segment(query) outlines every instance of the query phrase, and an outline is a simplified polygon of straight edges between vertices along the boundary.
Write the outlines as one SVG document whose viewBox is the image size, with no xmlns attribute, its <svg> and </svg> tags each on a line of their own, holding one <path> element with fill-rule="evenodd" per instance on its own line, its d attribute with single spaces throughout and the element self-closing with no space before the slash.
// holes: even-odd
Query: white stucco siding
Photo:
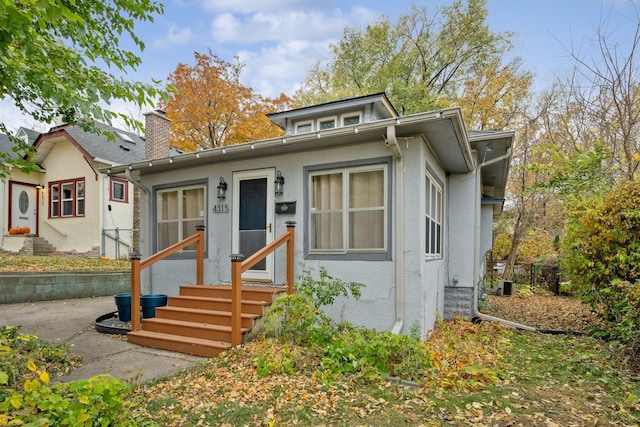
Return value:
<svg viewBox="0 0 640 427">
<path fill-rule="evenodd" d="M 132 183 L 128 182 L 123 182 L 126 186 L 126 201 L 115 200 L 111 199 L 111 181 L 108 175 L 103 175 L 98 179 L 102 180 L 100 197 L 102 201 L 100 214 L 101 222 L 101 229 L 106 229 L 106 235 L 104 239 L 104 247 L 101 248 L 104 255 L 112 259 L 119 258 L 127 258 L 133 247 L 133 223 L 134 187 Z M 116 238 L 120 238 L 118 248 L 116 248 Z"/>
<path fill-rule="evenodd" d="M 276 201 L 296 201 L 296 214 L 275 214 L 274 219 L 276 237 L 286 232 L 286 221 L 294 221 L 298 224 L 295 229 L 295 266 L 296 276 L 302 272 L 299 262 L 304 262 L 318 273 L 320 265 L 326 267 L 330 275 L 343 280 L 361 282 L 367 284 L 360 301 L 339 301 L 329 312 L 336 320 L 340 319 L 362 324 L 362 319 L 369 319 L 366 323 L 382 329 L 389 329 L 393 326 L 395 313 L 395 269 L 393 261 L 313 260 L 304 260 L 304 229 L 306 221 L 304 207 L 304 167 L 355 161 L 370 158 L 390 158 L 391 153 L 381 140 L 371 144 L 319 150 L 273 156 L 242 161 L 234 161 L 159 174 L 144 175 L 144 185 L 150 190 L 152 199 L 154 188 L 171 183 L 208 181 L 206 222 L 207 226 L 207 258 L 205 262 L 205 283 L 217 283 L 230 281 L 231 268 L 232 214 L 233 189 L 231 184 L 233 172 L 271 168 L 281 171 L 286 180 L 283 194 L 276 197 Z M 194 260 L 166 260 L 152 267 L 150 291 L 175 294 L 181 284 L 195 283 Z M 148 203 L 143 203 L 142 218 L 152 218 L 143 227 L 142 251 L 143 257 L 151 255 L 153 238 L 151 234 L 155 227 Z M 275 283 L 285 282 L 286 271 L 284 263 L 285 251 L 284 246 L 275 254 Z M 229 185 L 225 200 L 217 200 L 216 189 L 221 175 Z M 220 204 L 228 206 L 230 212 L 214 213 L 213 207 Z M 392 238 L 388 245 L 394 245 Z"/>
<path fill-rule="evenodd" d="M 476 177 L 474 173 L 464 175 L 451 175 L 448 180 L 448 186 L 449 190 L 447 198 L 448 209 L 445 219 L 448 232 L 448 250 L 450 278 L 457 276 L 458 281 L 456 287 L 473 287 L 477 278 L 474 278 L 474 267 L 476 226 L 477 222 L 476 216 L 478 199 L 476 194 Z"/>
<path fill-rule="evenodd" d="M 75 146 L 67 141 L 59 141 L 51 150 L 43 163 L 46 173 L 44 178 L 46 181 L 45 188 L 42 192 L 40 215 L 40 235 L 48 240 L 58 251 L 75 251 L 79 253 L 85 253 L 100 246 L 102 182 Z M 49 208 L 50 198 L 48 182 L 62 181 L 84 177 L 85 185 L 85 216 L 74 217 L 49 218 Z"/>
<path fill-rule="evenodd" d="M 486 256 L 493 246 L 493 205 L 481 205 L 481 221 L 480 244 L 480 252 L 479 256 L 480 274 L 485 276 L 486 272 Z"/>
</svg>

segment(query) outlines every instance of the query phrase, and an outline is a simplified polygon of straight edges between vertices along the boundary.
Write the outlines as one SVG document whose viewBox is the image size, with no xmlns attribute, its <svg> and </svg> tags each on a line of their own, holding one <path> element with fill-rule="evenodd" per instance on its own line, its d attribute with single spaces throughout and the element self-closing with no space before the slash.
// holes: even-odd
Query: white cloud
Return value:
<svg viewBox="0 0 640 427">
<path fill-rule="evenodd" d="M 304 79 L 308 71 L 316 60 L 329 58 L 329 43 L 324 41 L 320 42 L 294 40 L 263 48 L 258 51 L 245 50 L 238 52 L 239 60 L 245 64 L 242 76 L 243 84 L 253 89 L 264 96 L 277 97 L 281 92 L 291 96 Z"/>
<path fill-rule="evenodd" d="M 341 37 L 345 26 L 361 26 L 376 20 L 380 14 L 364 7 L 355 7 L 346 12 L 338 8 L 327 11 L 320 10 L 318 3 L 314 3 L 315 8 L 308 8 L 304 11 L 293 9 L 283 9 L 283 13 L 274 13 L 272 8 L 267 8 L 261 3 L 260 10 L 250 14 L 234 14 L 229 12 L 216 15 L 211 24 L 211 34 L 217 46 L 239 46 L 236 54 L 245 65 L 242 76 L 243 84 L 266 96 L 274 97 L 283 92 L 290 95 L 298 88 L 312 65 L 318 60 L 327 60 L 330 56 L 330 45 L 337 42 Z M 286 4 L 287 0 L 282 0 L 279 4 Z M 278 0 L 271 0 L 275 4 Z"/>
<path fill-rule="evenodd" d="M 319 10 L 301 11 L 290 10 L 283 13 L 259 12 L 249 15 L 234 15 L 230 13 L 219 14 L 213 20 L 211 26 L 211 34 L 214 40 L 219 43 L 255 43 L 269 41 L 285 41 L 294 39 L 317 40 L 340 37 L 345 26 L 355 26 L 375 20 L 378 14 L 365 8 L 358 7 L 347 13 L 340 9 L 334 9 L 328 13 Z"/>
<path fill-rule="evenodd" d="M 167 32 L 162 38 L 155 40 L 153 44 L 154 48 L 162 48 L 168 45 L 179 45 L 181 46 L 189 44 L 193 39 L 194 34 L 189 26 L 178 30 L 177 24 L 172 24 L 169 28 Z"/>
</svg>

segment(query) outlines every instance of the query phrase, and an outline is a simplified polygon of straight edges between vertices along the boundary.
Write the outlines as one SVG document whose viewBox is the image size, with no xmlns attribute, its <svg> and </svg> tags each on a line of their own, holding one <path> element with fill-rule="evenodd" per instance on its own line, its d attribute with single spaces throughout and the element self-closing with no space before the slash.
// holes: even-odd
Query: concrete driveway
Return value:
<svg viewBox="0 0 640 427">
<path fill-rule="evenodd" d="M 21 325 L 20 331 L 25 334 L 34 334 L 41 338 L 50 342 L 68 344 L 70 352 L 80 355 L 83 359 L 81 366 L 65 375 L 52 379 L 53 382 L 70 381 L 106 373 L 123 380 L 135 382 L 142 382 L 172 375 L 205 359 L 204 358 L 144 347 L 128 343 L 125 336 L 104 334 L 96 331 L 94 325 L 96 318 L 116 310 L 113 296 L 28 303 L 6 304 L 0 305 L 0 326 L 13 325 Z"/>
</svg>

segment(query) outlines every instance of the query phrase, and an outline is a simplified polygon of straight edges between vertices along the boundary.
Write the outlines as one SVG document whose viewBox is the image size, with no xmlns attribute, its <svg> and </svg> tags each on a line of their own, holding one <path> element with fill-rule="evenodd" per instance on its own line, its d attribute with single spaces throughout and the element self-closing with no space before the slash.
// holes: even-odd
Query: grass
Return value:
<svg viewBox="0 0 640 427">
<path fill-rule="evenodd" d="M 72 272 L 101 271 L 130 271 L 130 261 L 126 260 L 105 260 L 85 257 L 60 255 L 42 256 L 29 256 L 5 253 L 0 253 L 0 272 L 59 272 L 57 271 Z"/>
<path fill-rule="evenodd" d="M 343 426 L 360 425 L 427 426 L 506 425 L 587 426 L 640 425 L 640 379 L 630 370 L 616 345 L 585 336 L 547 335 L 513 330 L 488 322 L 478 325 L 458 321 L 449 323 L 426 344 L 434 363 L 432 371 L 414 384 L 404 384 L 393 381 L 368 380 L 352 375 L 327 375 L 308 350 L 271 340 L 261 340 L 236 348 L 173 377 L 137 385 L 130 396 L 124 396 L 133 406 L 132 416 L 157 425 L 187 426 L 208 425 L 235 426 L 267 426 L 308 425 Z M 63 355 L 65 348 L 40 342 L 33 336 L 22 338 L 9 331 L 14 350 L 4 354 L 2 372 L 13 372 L 12 366 L 23 366 L 28 359 L 52 371 L 68 369 L 69 359 Z M 272 370 L 266 374 L 259 373 L 258 366 L 266 357 L 275 364 L 285 359 L 292 362 L 294 370 Z"/>
<path fill-rule="evenodd" d="M 451 425 L 465 426 L 471 424 L 496 426 L 511 425 L 637 425 L 640 421 L 640 387 L 637 376 L 627 370 L 616 346 L 588 337 L 551 335 L 505 330 L 499 334 L 485 327 L 474 329 L 463 321 L 451 331 L 459 336 L 455 342 L 447 342 L 445 347 L 434 347 L 449 362 L 449 368 L 439 370 L 442 375 L 421 380 L 416 388 L 387 381 L 366 382 L 352 376 L 324 376 L 322 370 L 304 361 L 303 352 L 286 352 L 297 355 L 294 372 L 256 375 L 257 361 L 266 354 L 274 356 L 282 352 L 286 345 L 268 341 L 256 342 L 230 352 L 180 376 L 143 386 L 136 391 L 141 411 L 160 425 L 250 425 L 316 425 L 339 426 L 362 425 L 378 426 Z M 483 364 L 475 369 L 482 374 L 496 373 L 500 378 L 493 382 L 445 381 L 462 377 L 460 365 L 454 367 L 453 360 L 460 360 L 461 347 L 472 339 Z M 172 406 L 159 408 L 168 398 Z M 470 364 L 461 369 L 467 375 Z"/>
</svg>

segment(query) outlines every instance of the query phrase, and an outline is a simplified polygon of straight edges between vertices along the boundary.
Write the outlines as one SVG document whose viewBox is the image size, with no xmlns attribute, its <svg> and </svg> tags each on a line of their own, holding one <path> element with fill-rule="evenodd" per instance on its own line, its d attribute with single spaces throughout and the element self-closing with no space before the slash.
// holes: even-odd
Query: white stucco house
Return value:
<svg viewBox="0 0 640 427">
<path fill-rule="evenodd" d="M 230 254 L 250 255 L 285 231 L 287 221 L 295 221 L 295 257 L 298 274 L 301 262 L 317 271 L 323 265 L 333 277 L 366 284 L 360 300 L 340 300 L 327 310 L 334 320 L 407 334 L 416 325 L 424 334 L 433 327 L 438 315 L 473 317 L 477 290 L 485 275 L 485 255 L 492 247 L 492 217 L 501 211 L 509 167 L 513 132 L 467 132 L 458 107 L 401 117 L 383 93 L 271 114 L 269 118 L 285 131 L 282 137 L 170 156 L 167 140 L 151 138 L 147 127 L 147 143 L 156 147 L 153 158 L 127 162 L 101 170 L 112 179 L 126 179 L 141 190 L 140 249 L 143 259 L 192 234 L 197 225 L 205 225 L 204 283 L 225 283 L 231 280 Z M 194 284 L 194 252 L 191 247 L 146 269 L 142 277 L 143 293 L 177 294 L 179 285 Z M 284 251 L 278 251 L 242 276 L 244 281 L 277 284 L 285 281 Z M 155 134 L 164 135 L 171 122 L 156 122 L 164 128 Z"/>
<path fill-rule="evenodd" d="M 77 126 L 64 125 L 56 126 L 42 134 L 22 128 L 16 134 L 36 146 L 37 152 L 31 160 L 40 165 L 41 171 L 27 174 L 7 165 L 3 166 L 8 173 L 8 179 L 0 183 L 0 216 L 3 231 L 0 237 L 0 248 L 5 251 L 27 254 L 55 252 L 80 254 L 94 257 L 105 256 L 110 258 L 127 257 L 134 248 L 134 186 L 126 180 L 100 172 L 102 168 L 117 164 L 126 164 L 146 158 L 144 139 L 132 133 L 98 123 L 98 127 L 112 134 L 113 140 L 104 135 L 87 132 Z M 12 145 L 5 135 L 0 138 L 0 149 L 10 153 Z M 29 234 L 13 234 L 12 228 L 29 227 Z"/>
</svg>

